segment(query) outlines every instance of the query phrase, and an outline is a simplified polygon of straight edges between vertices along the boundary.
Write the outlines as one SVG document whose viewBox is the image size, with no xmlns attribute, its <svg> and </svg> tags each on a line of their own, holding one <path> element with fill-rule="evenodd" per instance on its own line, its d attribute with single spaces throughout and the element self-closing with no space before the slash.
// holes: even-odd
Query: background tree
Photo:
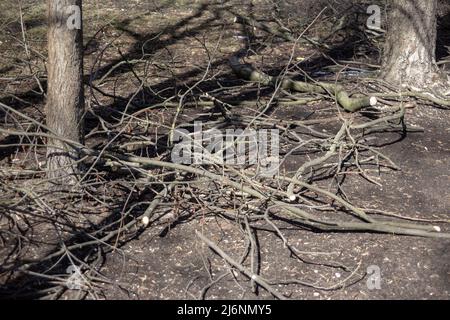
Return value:
<svg viewBox="0 0 450 320">
<path fill-rule="evenodd" d="M 84 104 L 83 79 L 83 43 L 81 19 L 81 0 L 48 0 L 48 62 L 47 66 L 48 72 L 48 88 L 46 110 L 46 124 L 57 135 L 83 144 L 83 122 Z M 78 157 L 77 152 L 58 139 L 47 139 L 47 162 L 48 176 L 52 181 L 70 183 L 75 182 L 78 169 L 76 161 Z"/>
<path fill-rule="evenodd" d="M 388 12 L 388 30 L 382 64 L 382 77 L 389 82 L 400 85 L 405 85 L 410 88 L 418 90 L 429 89 L 436 90 L 441 93 L 448 89 L 446 78 L 439 70 L 437 65 L 435 56 L 436 48 L 437 24 L 437 0 L 396 0 L 391 2 Z"/>
</svg>

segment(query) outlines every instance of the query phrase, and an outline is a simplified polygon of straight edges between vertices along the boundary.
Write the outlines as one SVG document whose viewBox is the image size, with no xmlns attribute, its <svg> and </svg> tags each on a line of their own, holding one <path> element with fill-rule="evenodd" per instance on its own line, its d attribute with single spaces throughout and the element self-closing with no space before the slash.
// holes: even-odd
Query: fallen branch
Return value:
<svg viewBox="0 0 450 320">
<path fill-rule="evenodd" d="M 221 257 L 231 265 L 237 269 L 252 280 L 265 289 L 270 293 L 277 298 L 281 300 L 285 300 L 287 298 L 278 292 L 265 280 L 257 274 L 250 271 L 241 264 L 237 262 L 228 255 L 220 248 L 202 234 L 196 230 L 196 235 L 206 244 L 212 249 Z"/>
<path fill-rule="evenodd" d="M 354 112 L 364 107 L 371 106 L 375 106 L 377 103 L 377 98 L 373 96 L 369 97 L 365 96 L 360 98 L 350 98 L 348 94 L 342 86 L 337 84 L 332 83 L 318 82 L 314 84 L 298 81 L 287 78 L 272 77 L 262 72 L 258 71 L 248 64 L 242 64 L 237 57 L 234 56 L 229 59 L 230 65 L 236 75 L 245 80 L 259 83 L 263 85 L 275 87 L 281 83 L 281 88 L 299 92 L 329 94 L 334 95 L 338 103 L 348 112 Z"/>
</svg>

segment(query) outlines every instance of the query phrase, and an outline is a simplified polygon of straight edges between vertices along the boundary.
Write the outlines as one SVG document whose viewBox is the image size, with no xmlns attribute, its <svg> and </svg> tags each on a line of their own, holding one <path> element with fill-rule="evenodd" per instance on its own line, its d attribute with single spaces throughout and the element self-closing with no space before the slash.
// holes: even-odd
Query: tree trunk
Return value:
<svg viewBox="0 0 450 320">
<path fill-rule="evenodd" d="M 83 122 L 84 104 L 83 79 L 83 46 L 81 22 L 81 0 L 48 0 L 48 62 L 47 66 L 48 72 L 48 86 L 46 110 L 46 125 L 58 136 L 78 142 L 83 144 Z M 70 185 L 76 183 L 79 166 L 76 161 L 80 158 L 77 151 L 57 139 L 47 139 L 47 175 L 52 183 Z"/>
<path fill-rule="evenodd" d="M 404 86 L 419 91 L 441 89 L 445 79 L 438 69 L 435 56 L 437 28 L 437 0 L 396 0 L 391 3 L 389 10 L 387 37 L 382 64 L 382 77 L 387 81 L 394 84 Z"/>
</svg>

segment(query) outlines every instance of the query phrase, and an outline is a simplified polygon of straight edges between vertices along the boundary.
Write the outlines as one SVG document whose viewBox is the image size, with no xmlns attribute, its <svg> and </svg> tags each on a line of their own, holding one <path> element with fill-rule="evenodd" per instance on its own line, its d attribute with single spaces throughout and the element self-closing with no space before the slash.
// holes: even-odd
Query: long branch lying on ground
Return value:
<svg viewBox="0 0 450 320">
<path fill-rule="evenodd" d="M 370 106 L 374 106 L 377 104 L 377 100 L 375 96 L 368 97 L 350 98 L 348 94 L 342 86 L 338 84 L 319 82 L 312 84 L 285 78 L 272 77 L 262 72 L 258 71 L 247 64 L 241 64 L 238 58 L 234 56 L 230 58 L 230 64 L 234 72 L 243 79 L 259 83 L 263 85 L 276 87 L 280 86 L 281 88 L 305 93 L 312 93 L 331 94 L 346 111 L 354 112 L 364 107 Z"/>
</svg>

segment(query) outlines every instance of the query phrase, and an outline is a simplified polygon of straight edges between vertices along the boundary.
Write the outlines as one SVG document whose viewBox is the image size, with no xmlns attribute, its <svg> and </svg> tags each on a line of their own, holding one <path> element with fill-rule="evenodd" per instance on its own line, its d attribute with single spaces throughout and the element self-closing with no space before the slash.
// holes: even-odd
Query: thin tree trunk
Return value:
<svg viewBox="0 0 450 320">
<path fill-rule="evenodd" d="M 78 7 L 79 18 L 81 19 L 81 0 L 48 0 L 48 62 L 47 66 L 48 72 L 48 86 L 46 110 L 46 124 L 55 134 L 83 144 L 83 122 L 84 104 L 83 79 L 83 45 L 81 24 L 76 25 L 76 10 L 70 10 Z M 76 151 L 72 149 L 57 139 L 48 139 L 47 144 L 47 160 L 48 178 L 58 184 L 73 184 L 79 171 L 77 163 L 79 156 Z"/>
<path fill-rule="evenodd" d="M 389 10 L 389 19 L 388 30 L 382 65 L 382 77 L 389 82 L 418 90 L 436 89 L 436 86 L 440 85 L 445 81 L 437 66 L 435 57 L 437 26 L 437 0 L 396 0 L 391 2 Z"/>
</svg>

